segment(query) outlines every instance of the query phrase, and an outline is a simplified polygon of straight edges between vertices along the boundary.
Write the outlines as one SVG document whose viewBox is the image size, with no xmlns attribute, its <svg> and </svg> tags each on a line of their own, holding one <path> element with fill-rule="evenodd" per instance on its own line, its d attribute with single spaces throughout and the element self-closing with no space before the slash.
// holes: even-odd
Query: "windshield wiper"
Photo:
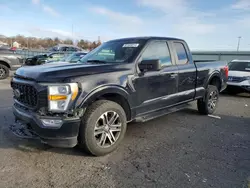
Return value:
<svg viewBox="0 0 250 188">
<path fill-rule="evenodd" d="M 108 63 L 106 61 L 100 60 L 96 60 L 92 59 L 94 60 L 87 60 L 87 62 L 100 63 Z"/>
</svg>

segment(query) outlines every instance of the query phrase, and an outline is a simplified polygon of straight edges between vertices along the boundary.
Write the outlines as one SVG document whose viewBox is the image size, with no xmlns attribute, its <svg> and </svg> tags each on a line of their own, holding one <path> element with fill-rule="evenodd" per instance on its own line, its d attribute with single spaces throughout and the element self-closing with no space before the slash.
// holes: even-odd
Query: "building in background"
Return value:
<svg viewBox="0 0 250 188">
<path fill-rule="evenodd" d="M 11 47 L 16 48 L 20 48 L 21 46 L 18 42 L 14 41 L 16 42 L 13 42 L 13 46 Z"/>
</svg>

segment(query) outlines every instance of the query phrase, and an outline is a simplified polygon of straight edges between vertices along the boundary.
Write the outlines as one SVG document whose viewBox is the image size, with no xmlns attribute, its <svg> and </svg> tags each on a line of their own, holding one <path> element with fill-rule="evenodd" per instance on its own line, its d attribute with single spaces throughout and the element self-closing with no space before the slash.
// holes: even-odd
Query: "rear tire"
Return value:
<svg viewBox="0 0 250 188">
<path fill-rule="evenodd" d="M 85 149 L 85 151 L 95 156 L 102 156 L 112 152 L 116 149 L 123 139 L 125 135 L 127 126 L 127 122 L 126 115 L 122 107 L 118 104 L 112 101 L 104 100 L 98 100 L 91 105 L 87 110 L 82 120 L 79 133 L 79 145 Z"/>
<path fill-rule="evenodd" d="M 218 103 L 219 96 L 219 92 L 217 87 L 213 85 L 209 85 L 208 87 L 204 98 L 198 100 L 197 103 L 198 110 L 201 114 L 205 115 L 212 114 L 214 113 L 217 107 Z"/>
<path fill-rule="evenodd" d="M 2 64 L 0 64 L 0 80 L 6 79 L 9 75 L 9 68 L 6 66 Z"/>
</svg>

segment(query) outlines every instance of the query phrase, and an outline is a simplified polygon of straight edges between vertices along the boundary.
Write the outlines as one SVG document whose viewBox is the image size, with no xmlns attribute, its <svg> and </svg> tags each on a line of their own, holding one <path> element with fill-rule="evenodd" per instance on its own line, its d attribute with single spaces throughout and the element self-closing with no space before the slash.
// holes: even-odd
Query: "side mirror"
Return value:
<svg viewBox="0 0 250 188">
<path fill-rule="evenodd" d="M 139 67 L 140 71 L 145 72 L 153 71 L 157 71 L 161 70 L 161 66 L 160 61 L 159 59 L 155 59 L 153 60 L 144 60 L 139 63 L 138 66 Z"/>
</svg>

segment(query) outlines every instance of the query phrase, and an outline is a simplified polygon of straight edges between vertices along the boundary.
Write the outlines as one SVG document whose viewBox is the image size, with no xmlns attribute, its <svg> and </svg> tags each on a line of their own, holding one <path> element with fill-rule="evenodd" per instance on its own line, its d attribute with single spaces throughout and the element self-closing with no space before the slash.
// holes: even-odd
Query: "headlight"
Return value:
<svg viewBox="0 0 250 188">
<path fill-rule="evenodd" d="M 48 85 L 48 91 L 49 111 L 58 112 L 62 112 L 66 111 L 70 103 L 76 99 L 78 92 L 78 87 L 77 83 L 69 83 L 71 84 L 53 85 Z"/>
</svg>

